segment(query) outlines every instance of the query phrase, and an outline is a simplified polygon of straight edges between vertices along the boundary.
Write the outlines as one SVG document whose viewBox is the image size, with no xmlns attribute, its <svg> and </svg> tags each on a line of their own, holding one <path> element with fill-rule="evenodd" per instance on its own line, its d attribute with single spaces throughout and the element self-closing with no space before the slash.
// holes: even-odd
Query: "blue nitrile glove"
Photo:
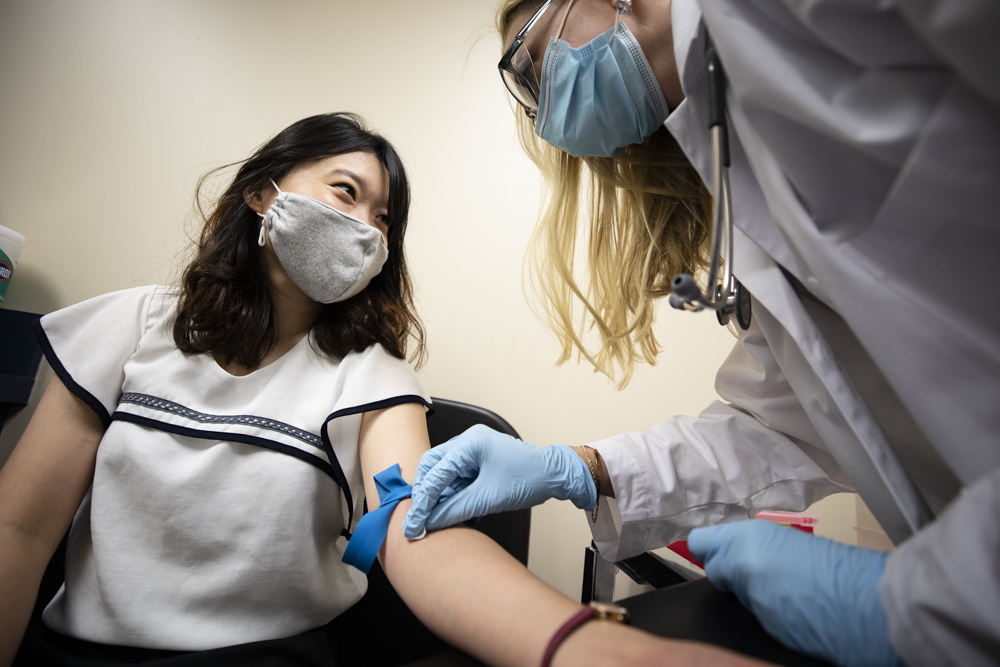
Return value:
<svg viewBox="0 0 1000 667">
<path fill-rule="evenodd" d="M 688 546 L 693 556 L 704 563 L 707 576 L 717 588 L 735 593 L 745 607 L 754 613 L 765 629 L 782 643 L 794 649 L 845 667 L 868 665 L 888 666 L 902 664 L 888 640 L 888 621 L 877 591 L 877 584 L 884 570 L 887 554 L 835 542 L 763 520 L 752 520 L 693 530 L 688 539 Z"/>
<path fill-rule="evenodd" d="M 562 445 L 543 447 L 529 444 L 481 425 L 475 425 L 451 440 L 424 453 L 417 469 L 412 494 L 412 504 L 404 523 L 404 535 L 410 539 L 418 538 L 424 530 L 439 530 L 473 518 L 495 513 L 529 508 L 552 498 L 572 501 L 578 508 L 591 510 L 597 502 L 596 488 L 587 465 L 570 447 Z M 441 493 L 450 486 L 459 491 L 450 497 L 444 498 Z"/>
</svg>

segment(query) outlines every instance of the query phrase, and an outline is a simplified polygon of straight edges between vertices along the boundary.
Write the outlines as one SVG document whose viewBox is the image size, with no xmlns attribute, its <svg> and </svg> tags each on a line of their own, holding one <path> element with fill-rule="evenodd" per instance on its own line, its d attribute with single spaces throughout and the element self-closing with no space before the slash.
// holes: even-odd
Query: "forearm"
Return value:
<svg viewBox="0 0 1000 667">
<path fill-rule="evenodd" d="M 561 624 L 578 610 L 579 606 L 542 583 L 493 541 L 476 530 L 460 527 L 430 533 L 422 540 L 408 541 L 403 537 L 402 520 L 409 507 L 409 500 L 402 502 L 394 511 L 385 543 L 379 556 L 382 566 L 394 587 L 411 609 L 430 629 L 450 643 L 493 664 L 504 665 L 538 664 L 548 640 Z"/>
<path fill-rule="evenodd" d="M 757 511 L 767 509 L 799 511 L 830 493 L 848 490 L 813 457 L 821 458 L 822 452 L 784 434 L 731 406 L 716 401 L 698 417 L 676 416 L 643 432 L 624 433 L 587 445 L 598 450 L 606 463 L 623 524 L 636 523 L 647 537 L 652 537 L 652 523 L 662 523 L 666 540 L 681 539 L 693 528 L 716 523 L 732 513 L 747 515 L 748 508 Z M 664 546 L 661 542 L 645 548 Z"/>
<path fill-rule="evenodd" d="M 548 587 L 485 535 L 461 526 L 428 533 L 423 539 L 408 542 L 403 535 L 403 521 L 412 501 L 404 499 L 392 512 L 386 538 L 379 555 L 384 571 L 401 598 L 430 629 L 450 643 L 492 665 L 538 665 L 553 634 L 579 610 L 580 605 Z M 669 641 L 611 621 L 589 621 L 570 634 L 554 652 L 553 667 L 588 665 L 640 667 L 644 665 L 692 665 L 702 659 L 704 664 L 750 664 L 738 656 L 697 644 Z M 428 440 L 422 406 L 405 404 L 365 415 L 360 436 L 360 451 L 369 508 L 380 497 L 373 475 L 398 462 L 404 479 L 411 479 Z"/>
<path fill-rule="evenodd" d="M 0 523 L 0 602 L 0 665 L 9 665 L 13 659 L 29 622 L 43 574 L 51 554 L 46 545 L 33 538 L 19 528 L 8 523 Z"/>
<path fill-rule="evenodd" d="M 409 542 L 402 535 L 402 520 L 410 504 L 406 499 L 394 511 L 385 543 L 380 553 L 380 561 L 393 586 L 410 608 L 431 630 L 455 646 L 491 665 L 538 666 L 548 643 L 559 627 L 579 610 L 581 606 L 544 584 L 488 537 L 475 530 L 459 526 L 430 533 L 423 539 Z M 697 644 L 666 640 L 611 621 L 589 621 L 568 636 L 554 653 L 553 667 L 588 665 L 640 667 L 644 665 L 741 665 L 760 664 L 721 650 Z"/>
</svg>

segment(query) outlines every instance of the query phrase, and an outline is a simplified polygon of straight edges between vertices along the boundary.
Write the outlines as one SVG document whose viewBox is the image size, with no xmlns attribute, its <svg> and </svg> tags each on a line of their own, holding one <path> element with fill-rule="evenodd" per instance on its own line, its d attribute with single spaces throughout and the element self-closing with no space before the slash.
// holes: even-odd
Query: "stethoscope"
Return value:
<svg viewBox="0 0 1000 667">
<path fill-rule="evenodd" d="M 709 294 L 703 293 L 692 275 L 681 273 L 672 279 L 669 303 L 673 308 L 696 312 L 706 309 L 714 310 L 721 325 L 727 325 L 734 316 L 742 330 L 748 329 L 751 322 L 751 293 L 733 276 L 733 232 L 732 209 L 729 176 L 730 157 L 725 106 L 725 94 L 726 78 L 716 51 L 710 37 L 706 34 L 706 57 L 709 92 L 709 125 L 712 147 L 713 201 L 711 260 L 707 284 Z M 720 257 L 724 260 L 722 280 L 718 281 Z"/>
</svg>

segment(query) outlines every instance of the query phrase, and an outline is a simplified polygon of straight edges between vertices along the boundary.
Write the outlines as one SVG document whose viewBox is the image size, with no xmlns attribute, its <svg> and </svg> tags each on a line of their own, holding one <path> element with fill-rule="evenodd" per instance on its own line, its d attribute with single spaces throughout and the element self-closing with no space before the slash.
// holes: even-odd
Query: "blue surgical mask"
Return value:
<svg viewBox="0 0 1000 667">
<path fill-rule="evenodd" d="M 573 156 L 590 156 L 613 157 L 625 146 L 641 142 L 656 131 L 668 115 L 668 106 L 654 74 L 639 45 L 623 22 L 578 49 L 574 49 L 566 42 L 555 36 L 550 40 L 543 63 L 535 132 L 539 137 Z"/>
</svg>

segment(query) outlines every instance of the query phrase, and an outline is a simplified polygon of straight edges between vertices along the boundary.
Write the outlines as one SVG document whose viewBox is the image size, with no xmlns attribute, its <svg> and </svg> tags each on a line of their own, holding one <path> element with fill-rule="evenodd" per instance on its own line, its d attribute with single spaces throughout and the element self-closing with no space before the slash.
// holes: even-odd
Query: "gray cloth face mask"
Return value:
<svg viewBox="0 0 1000 667">
<path fill-rule="evenodd" d="M 266 214 L 258 214 L 263 220 L 257 244 L 264 246 L 266 229 L 277 257 L 293 282 L 315 301 L 327 304 L 346 300 L 361 292 L 380 271 L 389 255 L 381 231 L 326 204 L 297 193 L 283 191 L 272 181 L 279 194 Z"/>
</svg>

